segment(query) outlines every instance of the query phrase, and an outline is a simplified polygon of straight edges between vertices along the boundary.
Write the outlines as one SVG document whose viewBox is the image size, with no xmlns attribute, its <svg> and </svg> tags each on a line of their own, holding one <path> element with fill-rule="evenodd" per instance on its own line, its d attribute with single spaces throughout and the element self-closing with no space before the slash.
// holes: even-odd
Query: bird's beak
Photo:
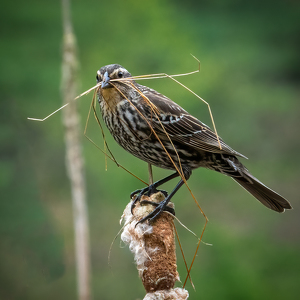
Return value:
<svg viewBox="0 0 300 300">
<path fill-rule="evenodd" d="M 107 88 L 111 86 L 109 82 L 110 80 L 110 76 L 109 78 L 107 70 L 104 74 L 103 79 L 101 84 L 101 88 Z"/>
</svg>

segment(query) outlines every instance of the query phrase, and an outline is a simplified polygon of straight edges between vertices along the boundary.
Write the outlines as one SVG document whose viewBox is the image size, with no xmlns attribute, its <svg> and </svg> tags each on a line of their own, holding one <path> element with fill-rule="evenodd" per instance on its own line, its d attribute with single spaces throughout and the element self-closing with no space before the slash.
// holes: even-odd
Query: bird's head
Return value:
<svg viewBox="0 0 300 300">
<path fill-rule="evenodd" d="M 119 81 L 112 81 L 112 83 L 111 84 L 111 80 L 124 78 L 131 77 L 131 74 L 124 68 L 120 65 L 116 64 L 111 64 L 103 67 L 98 70 L 96 75 L 97 83 L 101 83 L 101 89 L 104 89 L 113 88 L 113 85 L 116 85 L 118 87 L 122 86 L 121 80 Z"/>
</svg>

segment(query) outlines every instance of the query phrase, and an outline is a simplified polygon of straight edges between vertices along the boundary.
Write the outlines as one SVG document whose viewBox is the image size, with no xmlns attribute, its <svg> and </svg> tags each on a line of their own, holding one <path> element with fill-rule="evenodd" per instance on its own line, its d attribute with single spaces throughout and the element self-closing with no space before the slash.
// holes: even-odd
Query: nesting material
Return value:
<svg viewBox="0 0 300 300">
<path fill-rule="evenodd" d="M 188 295 L 187 291 L 179 288 L 173 289 L 176 281 L 179 281 L 179 275 L 177 271 L 175 247 L 174 227 L 173 222 L 174 217 L 171 214 L 163 212 L 151 225 L 147 221 L 137 224 L 140 219 L 148 215 L 155 207 L 150 204 L 143 204 L 137 203 L 132 214 L 131 211 L 132 200 L 125 209 L 121 219 L 125 221 L 125 223 L 121 238 L 129 247 L 134 256 L 140 278 L 141 278 L 147 294 L 144 300 L 157 299 L 161 300 L 166 299 L 187 299 Z M 141 200 L 147 200 L 158 203 L 164 200 L 164 195 L 159 192 L 150 196 L 143 196 Z M 168 204 L 173 207 L 172 203 Z"/>
</svg>

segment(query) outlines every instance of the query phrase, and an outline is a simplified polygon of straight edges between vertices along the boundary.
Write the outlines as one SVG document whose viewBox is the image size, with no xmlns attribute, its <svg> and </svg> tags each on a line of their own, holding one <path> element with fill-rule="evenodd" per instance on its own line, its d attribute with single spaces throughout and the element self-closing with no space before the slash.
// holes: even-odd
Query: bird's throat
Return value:
<svg viewBox="0 0 300 300">
<path fill-rule="evenodd" d="M 119 91 L 114 88 L 104 88 L 106 89 L 101 89 L 100 94 L 101 92 L 102 98 L 107 106 L 112 110 L 112 108 L 116 108 L 117 104 L 124 98 Z"/>
</svg>

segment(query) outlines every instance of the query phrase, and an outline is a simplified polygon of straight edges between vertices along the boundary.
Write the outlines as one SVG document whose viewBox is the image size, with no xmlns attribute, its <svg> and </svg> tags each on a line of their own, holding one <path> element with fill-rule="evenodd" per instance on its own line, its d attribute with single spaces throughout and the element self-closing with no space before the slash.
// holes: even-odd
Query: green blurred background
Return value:
<svg viewBox="0 0 300 300">
<path fill-rule="evenodd" d="M 219 135 L 235 149 L 250 158 L 245 164 L 255 176 L 290 200 L 294 210 L 281 214 L 268 210 L 231 180 L 208 170 L 196 170 L 188 183 L 210 221 L 204 236 L 204 241 L 214 246 L 201 245 L 192 272 L 196 292 L 187 284 L 191 299 L 298 299 L 300 293 L 299 182 L 300 40 L 299 1 L 218 1 L 214 0 L 206 1 L 132 1 L 80 1 L 72 1 L 72 16 L 79 49 L 80 69 L 80 93 L 94 85 L 96 72 L 101 66 L 112 63 L 120 63 L 134 75 L 164 72 L 171 74 L 188 72 L 198 68 L 190 52 L 201 60 L 201 73 L 179 79 L 211 104 Z M 74 260 L 74 239 L 70 189 L 65 167 L 65 154 L 61 113 L 57 114 L 43 123 L 28 121 L 27 117 L 43 118 L 62 105 L 60 93 L 62 36 L 61 1 L 2 1 L 0 13 L 1 31 L 1 62 L 0 139 L 1 145 L 0 178 L 1 195 L 0 206 L 0 299 L 76 299 L 76 278 Z M 141 187 L 141 183 L 110 162 L 106 172 L 104 155 L 81 134 L 85 160 L 91 237 L 92 289 L 94 299 L 143 299 L 144 292 L 128 249 L 117 239 L 112 247 L 110 265 L 108 261 L 109 248 L 120 227 L 118 222 L 132 191 Z M 167 79 L 143 82 L 165 94 L 206 123 L 211 125 L 207 107 L 184 89 Z M 174 198 L 178 218 L 200 236 L 205 221 L 186 188 L 182 188 Z M 125 153 L 107 133 L 107 141 L 118 161 L 143 179 L 147 180 L 147 165 Z M 177 225 L 188 263 L 192 259 L 196 246 L 197 239 Z M 98 145 L 103 146 L 100 131 L 91 117 L 88 134 Z M 82 123 L 85 122 L 92 94 L 78 100 Z M 179 271 L 183 282 L 186 274 L 182 257 L 178 254 Z M 169 173 L 154 169 L 155 180 Z M 165 187 L 169 190 L 175 185 L 175 181 Z"/>
</svg>

